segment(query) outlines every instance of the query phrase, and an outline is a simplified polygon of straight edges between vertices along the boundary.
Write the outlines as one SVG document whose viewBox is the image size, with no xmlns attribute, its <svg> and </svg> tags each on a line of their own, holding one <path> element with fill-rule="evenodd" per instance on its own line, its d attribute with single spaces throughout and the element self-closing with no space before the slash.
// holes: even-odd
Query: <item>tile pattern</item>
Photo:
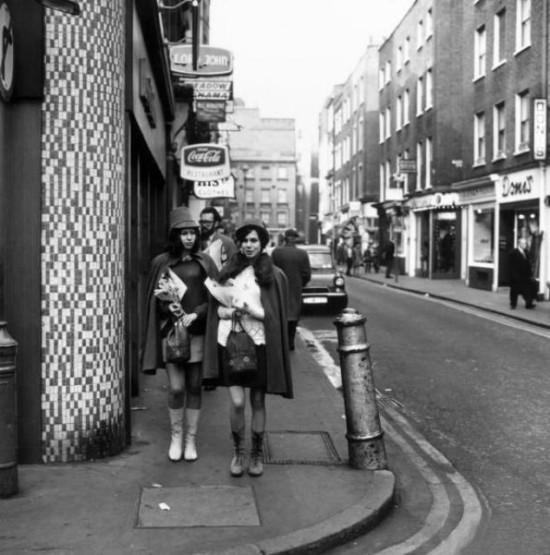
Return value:
<svg viewBox="0 0 550 555">
<path fill-rule="evenodd" d="M 42 433 L 44 462 L 64 462 L 93 459 L 119 452 L 124 445 L 124 207 L 124 3 L 120 0 L 82 0 L 82 15 L 76 17 L 45 9 L 46 48 L 45 71 L 45 97 L 43 105 L 42 160 L 41 299 L 42 319 Z"/>
</svg>

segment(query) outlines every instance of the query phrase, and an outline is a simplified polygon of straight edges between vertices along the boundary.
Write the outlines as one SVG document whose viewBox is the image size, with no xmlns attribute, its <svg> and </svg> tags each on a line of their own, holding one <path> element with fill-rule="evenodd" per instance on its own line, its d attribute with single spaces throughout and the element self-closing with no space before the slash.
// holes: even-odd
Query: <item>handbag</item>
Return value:
<svg viewBox="0 0 550 555">
<path fill-rule="evenodd" d="M 232 327 L 227 339 L 226 346 L 227 365 L 231 376 L 236 377 L 255 372 L 257 368 L 257 356 L 255 343 L 249 335 L 243 328 L 240 318 L 234 312 L 232 319 Z"/>
<path fill-rule="evenodd" d="M 183 324 L 182 319 L 177 319 L 166 336 L 166 362 L 179 363 L 183 363 L 189 360 L 191 355 L 190 348 L 190 339 L 188 330 Z"/>
</svg>

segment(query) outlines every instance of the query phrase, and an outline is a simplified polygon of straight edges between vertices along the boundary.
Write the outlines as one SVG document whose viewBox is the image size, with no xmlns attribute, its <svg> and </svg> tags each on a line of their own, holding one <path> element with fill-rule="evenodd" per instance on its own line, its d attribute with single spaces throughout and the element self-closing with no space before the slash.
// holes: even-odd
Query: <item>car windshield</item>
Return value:
<svg viewBox="0 0 550 555">
<path fill-rule="evenodd" d="M 328 269 L 333 268 L 332 259 L 330 253 L 314 252 L 309 253 L 310 264 L 312 269 Z"/>
</svg>

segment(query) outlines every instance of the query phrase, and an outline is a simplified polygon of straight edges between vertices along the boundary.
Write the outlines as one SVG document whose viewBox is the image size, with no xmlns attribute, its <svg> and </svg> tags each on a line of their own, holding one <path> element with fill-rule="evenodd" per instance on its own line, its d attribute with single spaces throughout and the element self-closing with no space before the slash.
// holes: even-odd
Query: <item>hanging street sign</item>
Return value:
<svg viewBox="0 0 550 555">
<path fill-rule="evenodd" d="M 541 160 L 545 160 L 547 156 L 547 100 L 538 98 L 539 99 L 534 99 L 534 129 L 533 133 L 534 153 L 534 159 Z"/>
<path fill-rule="evenodd" d="M 217 123 L 225 122 L 226 118 L 226 103 L 222 100 L 197 100 L 195 104 L 196 117 L 198 122 Z"/>
<path fill-rule="evenodd" d="M 205 143 L 201 144 L 190 145 L 182 148 L 181 154 L 180 173 L 181 178 L 193 181 L 210 181 L 217 180 L 229 177 L 230 173 L 229 156 L 228 147 L 221 145 Z"/>
<path fill-rule="evenodd" d="M 235 182 L 234 178 L 231 174 L 229 177 L 223 179 L 207 181 L 196 181 L 193 186 L 193 191 L 196 197 L 200 199 L 231 198 L 236 198 L 235 191 Z"/>
<path fill-rule="evenodd" d="M 170 57 L 170 67 L 172 74 L 190 77 L 211 77 L 232 75 L 233 70 L 233 54 L 228 50 L 207 45 L 200 45 L 196 69 L 193 68 L 193 56 L 192 45 L 173 45 L 169 47 Z"/>
</svg>

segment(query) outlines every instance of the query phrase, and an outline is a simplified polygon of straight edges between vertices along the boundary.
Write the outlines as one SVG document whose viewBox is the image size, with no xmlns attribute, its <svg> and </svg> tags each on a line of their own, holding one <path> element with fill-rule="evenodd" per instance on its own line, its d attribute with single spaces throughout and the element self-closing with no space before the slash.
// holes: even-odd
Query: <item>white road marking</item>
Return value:
<svg viewBox="0 0 550 555">
<path fill-rule="evenodd" d="M 388 419 L 381 415 L 384 430 L 411 460 L 426 481 L 432 494 L 432 505 L 422 528 L 407 540 L 382 551 L 377 555 L 404 555 L 418 549 L 437 534 L 443 527 L 450 509 L 450 503 L 443 481 L 431 469 L 426 459 L 443 471 L 447 469 L 444 476 L 454 484 L 462 500 L 464 510 L 461 520 L 449 535 L 435 548 L 431 551 L 429 555 L 457 555 L 473 538 L 482 518 L 482 507 L 474 488 L 453 468 L 450 462 L 417 431 L 409 423 L 401 413 L 384 403 L 382 410 L 395 422 L 399 424 L 399 430 L 390 423 Z M 299 327 L 298 332 L 302 339 L 309 346 L 311 355 L 324 370 L 326 376 L 334 387 L 340 388 L 342 384 L 340 368 L 322 344 L 322 340 L 334 341 L 337 337 L 334 330 L 319 330 L 314 333 L 306 328 Z M 424 453 L 421 457 L 411 445 L 415 445 Z"/>
</svg>

